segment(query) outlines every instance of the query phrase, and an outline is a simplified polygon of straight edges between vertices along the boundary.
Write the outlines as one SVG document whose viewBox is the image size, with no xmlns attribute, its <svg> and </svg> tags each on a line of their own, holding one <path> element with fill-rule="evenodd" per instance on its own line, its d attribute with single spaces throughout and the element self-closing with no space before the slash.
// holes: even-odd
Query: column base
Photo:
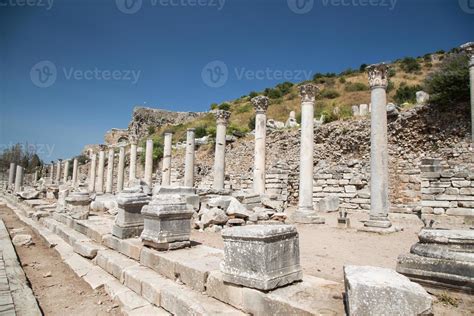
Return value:
<svg viewBox="0 0 474 316">
<path fill-rule="evenodd" d="M 393 226 L 391 222 L 388 218 L 388 216 L 375 216 L 371 215 L 369 219 L 369 220 L 364 223 L 364 227 L 357 230 L 359 231 L 375 233 L 384 234 L 385 234 L 393 233 L 401 230 L 394 226 Z"/>
<path fill-rule="evenodd" d="M 315 211 L 311 209 L 304 208 L 300 208 L 293 214 L 292 218 L 295 223 L 302 224 L 325 224 L 325 218 L 321 216 Z"/>
</svg>

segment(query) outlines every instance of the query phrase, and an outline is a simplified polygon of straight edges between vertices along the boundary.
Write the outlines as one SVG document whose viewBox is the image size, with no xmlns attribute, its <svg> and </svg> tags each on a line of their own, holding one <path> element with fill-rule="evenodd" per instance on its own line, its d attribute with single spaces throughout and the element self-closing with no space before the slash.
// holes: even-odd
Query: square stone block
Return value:
<svg viewBox="0 0 474 316">
<path fill-rule="evenodd" d="M 223 230 L 222 235 L 224 242 L 224 261 L 221 265 L 221 269 L 224 281 L 231 283 L 262 290 L 270 290 L 298 281 L 302 280 L 302 270 L 300 264 L 298 232 L 294 226 L 288 225 L 251 225 L 253 226 L 234 227 Z"/>
<path fill-rule="evenodd" d="M 144 222 L 141 212 L 142 207 L 150 202 L 151 199 L 144 193 L 132 188 L 133 189 L 126 189 L 118 195 L 117 200 L 119 208 L 112 231 L 113 235 L 121 239 L 137 237 L 142 233 Z"/>
</svg>

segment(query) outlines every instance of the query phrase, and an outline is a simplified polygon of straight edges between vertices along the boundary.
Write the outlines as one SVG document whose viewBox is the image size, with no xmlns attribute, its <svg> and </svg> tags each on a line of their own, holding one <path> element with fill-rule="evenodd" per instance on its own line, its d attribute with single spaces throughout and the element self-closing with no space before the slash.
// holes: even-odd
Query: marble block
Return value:
<svg viewBox="0 0 474 316">
<path fill-rule="evenodd" d="M 124 189 L 117 197 L 118 211 L 112 231 L 113 235 L 119 238 L 124 239 L 136 237 L 140 235 L 144 226 L 144 219 L 141 213 L 142 208 L 150 202 L 151 198 L 140 190 L 136 188 L 132 188 L 128 189 Z"/>
<path fill-rule="evenodd" d="M 267 291 L 298 281 L 302 280 L 302 270 L 300 264 L 298 232 L 294 226 L 288 225 L 250 225 L 252 226 L 234 227 L 223 230 L 222 235 L 224 242 L 224 260 L 221 264 L 221 271 L 226 282 Z"/>
<path fill-rule="evenodd" d="M 89 215 L 90 209 L 91 198 L 88 192 L 71 192 L 65 199 L 65 207 L 67 211 L 71 216 L 72 218 L 82 220 L 87 219 Z"/>
</svg>

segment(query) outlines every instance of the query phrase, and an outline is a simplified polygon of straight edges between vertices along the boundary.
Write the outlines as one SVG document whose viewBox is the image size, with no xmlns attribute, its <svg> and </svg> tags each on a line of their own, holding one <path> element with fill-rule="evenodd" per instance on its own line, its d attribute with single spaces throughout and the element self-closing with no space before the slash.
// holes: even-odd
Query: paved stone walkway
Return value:
<svg viewBox="0 0 474 316">
<path fill-rule="evenodd" d="M 10 288 L 5 267 L 5 263 L 3 259 L 3 252 L 4 251 L 0 250 L 0 315 L 16 315 L 13 302 L 13 299 L 10 292 Z"/>
</svg>

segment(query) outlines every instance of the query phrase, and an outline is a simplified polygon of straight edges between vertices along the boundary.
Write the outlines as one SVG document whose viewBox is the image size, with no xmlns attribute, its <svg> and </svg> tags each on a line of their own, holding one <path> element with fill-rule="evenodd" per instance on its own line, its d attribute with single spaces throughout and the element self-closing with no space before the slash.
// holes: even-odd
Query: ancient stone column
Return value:
<svg viewBox="0 0 474 316">
<path fill-rule="evenodd" d="M 371 102 L 372 106 L 371 113 L 371 146 L 370 161 L 371 181 L 370 185 L 371 199 L 370 219 L 364 225 L 364 230 L 380 232 L 391 230 L 392 225 L 388 218 L 389 206 L 388 150 L 387 129 L 387 113 L 386 108 L 387 104 L 386 91 L 388 84 L 388 66 L 384 63 L 372 65 L 367 67 L 369 83 L 371 90 Z"/>
<path fill-rule="evenodd" d="M 164 152 L 163 156 L 162 175 L 162 186 L 170 186 L 171 182 L 171 165 L 172 143 L 172 133 L 165 133 L 164 138 Z"/>
<path fill-rule="evenodd" d="M 298 223 L 308 223 L 321 224 L 325 222 L 324 218 L 319 217 L 313 206 L 313 169 L 314 125 L 314 110 L 315 96 L 318 90 L 317 87 L 311 84 L 308 84 L 300 86 L 301 106 L 301 132 L 300 155 L 300 166 L 299 175 L 300 179 L 299 184 L 299 205 L 297 210 L 294 215 L 294 221 Z"/>
<path fill-rule="evenodd" d="M 16 169 L 15 180 L 14 191 L 15 193 L 20 191 L 23 183 L 23 167 L 19 166 L 17 166 Z"/>
<path fill-rule="evenodd" d="M 151 188 L 152 186 L 153 164 L 153 140 L 149 138 L 146 142 L 145 163 L 145 176 L 144 180 L 147 185 Z"/>
<path fill-rule="evenodd" d="M 76 186 L 77 182 L 78 163 L 77 157 L 76 159 L 74 159 L 73 163 L 73 167 L 72 184 L 74 186 Z"/>
<path fill-rule="evenodd" d="M 191 128 L 187 130 L 186 151 L 185 164 L 184 187 L 194 187 L 194 177 L 195 143 L 195 128 Z"/>
<path fill-rule="evenodd" d="M 114 148 L 109 148 L 108 153 L 108 159 L 107 172 L 106 189 L 106 193 L 112 193 L 113 191 L 113 179 L 114 159 Z"/>
<path fill-rule="evenodd" d="M 104 186 L 103 188 L 104 180 L 105 158 L 105 146 L 101 145 L 100 147 L 99 156 L 98 173 L 98 177 L 96 185 L 97 186 L 96 191 L 98 193 L 103 193 L 104 191 Z"/>
<path fill-rule="evenodd" d="M 95 192 L 95 188 L 96 172 L 96 157 L 97 157 L 95 153 L 94 152 L 91 156 L 90 174 L 89 183 L 89 191 L 91 192 Z"/>
<path fill-rule="evenodd" d="M 57 163 L 57 170 L 56 179 L 55 179 L 58 184 L 60 182 L 61 168 L 61 161 L 63 160 L 59 159 Z"/>
<path fill-rule="evenodd" d="M 215 152 L 214 171 L 214 176 L 213 189 L 220 190 L 224 189 L 225 171 L 225 158 L 226 136 L 226 130 L 229 120 L 231 113 L 227 111 L 221 110 L 215 111 L 217 129 L 216 134 Z"/>
<path fill-rule="evenodd" d="M 470 85 L 471 107 L 471 137 L 473 144 L 474 142 L 474 42 L 470 42 L 461 46 L 461 47 L 468 55 L 470 59 L 469 63 L 470 75 Z"/>
<path fill-rule="evenodd" d="M 15 179 L 15 170 L 16 166 L 15 163 L 10 163 L 9 175 L 8 182 L 8 188 L 9 188 L 13 187 Z"/>
<path fill-rule="evenodd" d="M 117 186 L 117 192 L 122 192 L 124 187 L 124 179 L 125 159 L 125 149 L 122 145 L 120 148 L 119 155 L 118 171 Z"/>
<path fill-rule="evenodd" d="M 132 137 L 130 144 L 131 144 L 130 151 L 130 157 L 129 176 L 129 182 L 131 182 L 136 179 L 136 175 L 137 155 L 137 140 L 133 138 Z"/>
<path fill-rule="evenodd" d="M 38 170 L 35 170 L 33 180 L 33 184 L 36 184 L 38 179 Z"/>
<path fill-rule="evenodd" d="M 69 160 L 65 160 L 64 165 L 63 178 L 63 182 L 66 183 L 68 179 L 69 165 Z"/>
<path fill-rule="evenodd" d="M 50 170 L 50 176 L 51 182 L 53 182 L 54 176 L 54 163 L 55 162 L 51 161 Z"/>
<path fill-rule="evenodd" d="M 269 99 L 264 96 L 257 96 L 251 100 L 254 106 L 256 111 L 255 128 L 255 147 L 254 166 L 253 189 L 257 194 L 265 194 L 265 180 L 266 148 L 266 119 L 267 121 L 266 113 L 269 103 Z"/>
</svg>

